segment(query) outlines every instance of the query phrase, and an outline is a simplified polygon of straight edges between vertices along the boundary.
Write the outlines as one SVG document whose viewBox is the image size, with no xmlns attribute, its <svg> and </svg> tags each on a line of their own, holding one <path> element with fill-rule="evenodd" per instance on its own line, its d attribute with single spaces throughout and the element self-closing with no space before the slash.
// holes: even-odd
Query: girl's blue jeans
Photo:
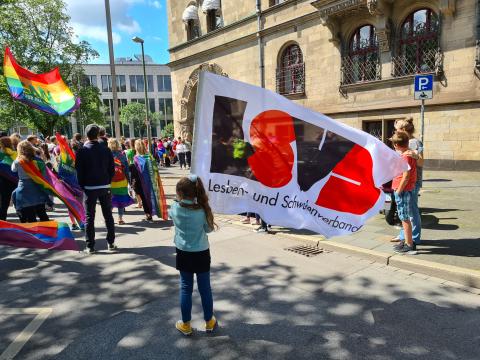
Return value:
<svg viewBox="0 0 480 360">
<path fill-rule="evenodd" d="M 194 273 L 180 271 L 180 279 L 181 283 L 180 290 L 180 302 L 183 323 L 191 321 L 192 299 Z M 201 273 L 196 273 L 198 288 L 201 298 L 205 321 L 209 321 L 213 315 L 213 300 L 210 283 L 210 272 L 205 272 Z"/>
<path fill-rule="evenodd" d="M 421 242 L 421 218 L 420 211 L 418 205 L 418 196 L 420 189 L 420 184 L 417 182 L 413 191 L 412 192 L 412 200 L 411 205 L 412 207 L 413 217 L 410 219 L 412 223 L 412 232 L 413 242 L 418 246 Z M 399 238 L 401 240 L 405 240 L 404 232 L 402 228 L 400 231 Z"/>
</svg>

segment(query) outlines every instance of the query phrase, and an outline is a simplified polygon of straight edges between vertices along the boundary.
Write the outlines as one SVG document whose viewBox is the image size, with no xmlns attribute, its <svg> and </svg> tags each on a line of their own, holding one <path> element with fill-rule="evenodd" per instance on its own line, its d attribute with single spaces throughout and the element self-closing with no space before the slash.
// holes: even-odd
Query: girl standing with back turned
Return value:
<svg viewBox="0 0 480 360">
<path fill-rule="evenodd" d="M 202 181 L 195 174 L 181 179 L 176 185 L 177 201 L 170 207 L 169 214 L 175 224 L 175 235 L 174 240 L 176 247 L 176 267 L 180 272 L 181 287 L 180 292 L 180 300 L 182 320 L 177 321 L 176 328 L 184 335 L 192 335 L 191 318 L 193 283 L 194 274 L 196 274 L 198 288 L 201 297 L 205 323 L 206 332 L 213 332 L 217 325 L 217 321 L 213 313 L 213 301 L 210 283 L 210 255 L 208 238 L 207 234 L 215 229 L 214 219 Z"/>
</svg>

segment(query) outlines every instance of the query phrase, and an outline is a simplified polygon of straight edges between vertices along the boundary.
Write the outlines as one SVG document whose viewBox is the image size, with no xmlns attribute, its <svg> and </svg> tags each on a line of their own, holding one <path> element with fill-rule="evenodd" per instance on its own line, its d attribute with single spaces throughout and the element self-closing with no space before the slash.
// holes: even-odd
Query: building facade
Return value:
<svg viewBox="0 0 480 360">
<path fill-rule="evenodd" d="M 146 81 L 149 109 L 150 113 L 160 112 L 160 123 L 156 124 L 152 126 L 152 136 L 159 136 L 162 129 L 169 123 L 173 123 L 172 88 L 171 83 L 170 70 L 168 66 L 156 64 L 147 63 L 146 67 L 147 81 Z M 144 94 L 145 84 L 142 63 L 131 59 L 117 59 L 115 67 L 117 86 L 117 92 L 119 108 L 120 113 L 122 107 L 131 102 L 139 102 L 145 105 L 145 98 Z M 112 84 L 110 72 L 110 66 L 107 64 L 92 64 L 88 65 L 83 65 L 87 83 L 97 87 L 101 93 L 101 98 L 104 105 L 107 110 L 107 131 L 111 134 L 114 127 L 113 120 L 113 103 Z M 140 130 L 134 128 L 133 124 L 126 125 L 121 123 L 122 134 L 126 137 L 131 137 L 140 136 Z M 73 132 L 82 132 L 83 124 L 77 124 L 75 118 L 76 117 L 72 117 L 72 124 Z"/>
<path fill-rule="evenodd" d="M 413 97 L 413 76 L 417 74 L 434 74 L 434 99 L 426 101 L 424 139 L 426 166 L 433 168 L 480 170 L 480 1 L 470 0 L 313 0 L 247 0 L 243 1 L 223 0 L 168 0 L 170 54 L 173 97 L 173 109 L 176 133 L 184 136 L 192 132 L 198 72 L 209 71 L 273 90 L 304 106 L 325 114 L 337 120 L 370 133 L 386 142 L 392 134 L 394 120 L 412 117 L 417 129 L 420 130 L 420 102 Z"/>
</svg>

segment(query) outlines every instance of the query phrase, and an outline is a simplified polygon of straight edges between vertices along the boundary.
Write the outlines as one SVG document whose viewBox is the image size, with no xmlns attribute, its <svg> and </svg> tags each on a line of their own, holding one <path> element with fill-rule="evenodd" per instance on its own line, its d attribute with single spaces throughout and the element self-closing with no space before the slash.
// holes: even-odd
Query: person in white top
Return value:
<svg viewBox="0 0 480 360">
<path fill-rule="evenodd" d="M 181 138 L 179 136 L 178 141 L 178 142 L 176 146 L 176 151 L 179 161 L 181 170 L 183 168 L 187 169 L 186 162 L 186 153 L 187 149 Z"/>
</svg>

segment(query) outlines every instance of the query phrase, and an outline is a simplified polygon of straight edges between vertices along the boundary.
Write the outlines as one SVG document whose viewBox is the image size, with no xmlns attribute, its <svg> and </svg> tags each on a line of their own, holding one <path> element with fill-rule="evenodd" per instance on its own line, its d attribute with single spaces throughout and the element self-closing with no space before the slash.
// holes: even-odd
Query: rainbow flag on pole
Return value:
<svg viewBox="0 0 480 360">
<path fill-rule="evenodd" d="M 62 79 L 58 68 L 43 74 L 36 74 L 20 66 L 16 61 L 8 47 L 5 50 L 4 62 L 3 66 L 4 74 L 10 93 L 14 99 L 26 104 L 31 107 L 53 115 L 68 115 L 77 109 L 80 104 L 80 99 L 75 97 L 71 91 L 66 85 Z"/>
</svg>

